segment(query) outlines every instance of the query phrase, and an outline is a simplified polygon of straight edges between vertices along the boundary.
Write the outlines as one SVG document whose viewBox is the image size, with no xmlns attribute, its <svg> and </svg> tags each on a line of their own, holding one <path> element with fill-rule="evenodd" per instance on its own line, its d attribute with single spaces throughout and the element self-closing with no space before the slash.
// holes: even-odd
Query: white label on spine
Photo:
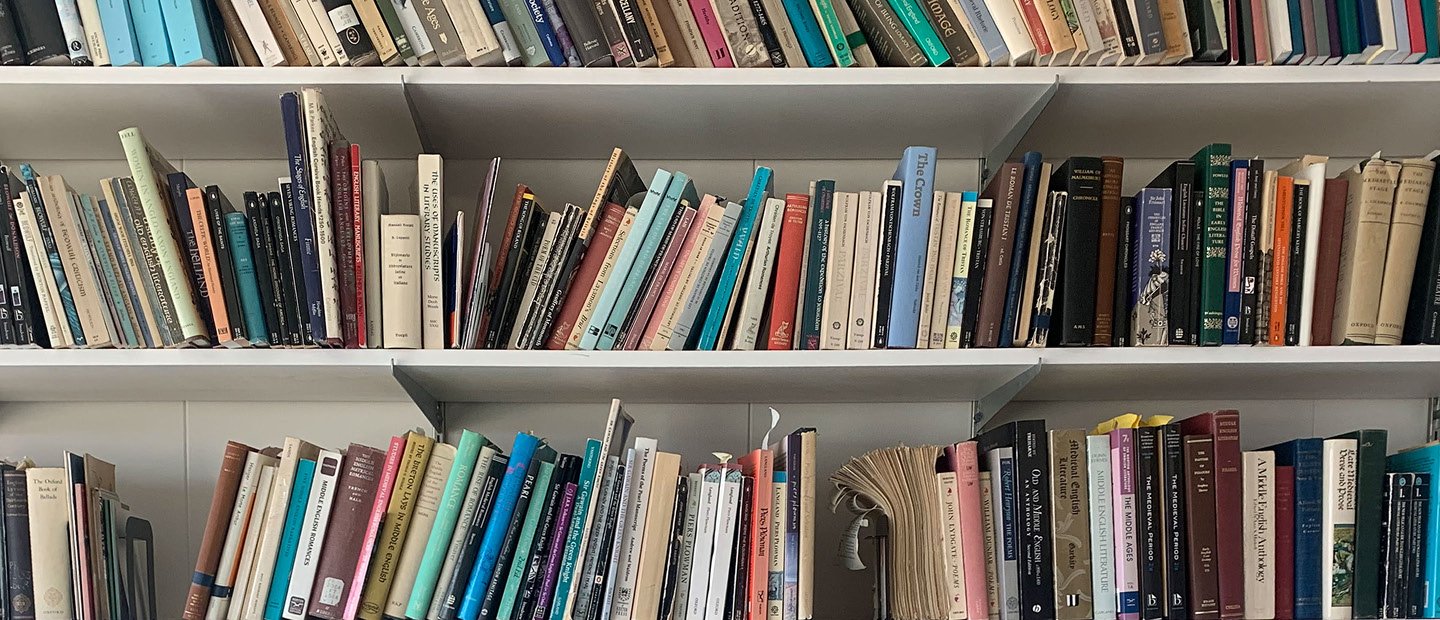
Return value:
<svg viewBox="0 0 1440 620">
<path fill-rule="evenodd" d="M 328 11 L 329 18 L 337 34 L 345 32 L 348 28 L 359 27 L 361 23 L 354 7 L 350 4 L 346 4 L 335 8 Z"/>
</svg>

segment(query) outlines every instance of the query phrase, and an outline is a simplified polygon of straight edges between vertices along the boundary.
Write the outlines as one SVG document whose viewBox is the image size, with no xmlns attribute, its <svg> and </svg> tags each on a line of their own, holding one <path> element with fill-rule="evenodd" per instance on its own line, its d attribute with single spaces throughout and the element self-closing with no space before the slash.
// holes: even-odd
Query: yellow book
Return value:
<svg viewBox="0 0 1440 620">
<path fill-rule="evenodd" d="M 373 564 L 366 581 L 357 615 L 361 620 L 381 620 L 402 550 L 402 545 L 407 536 L 420 486 L 435 444 L 433 439 L 412 431 L 407 436 L 406 448 L 399 467 L 394 490 L 388 504 L 378 540 L 379 546 L 372 560 Z"/>
</svg>

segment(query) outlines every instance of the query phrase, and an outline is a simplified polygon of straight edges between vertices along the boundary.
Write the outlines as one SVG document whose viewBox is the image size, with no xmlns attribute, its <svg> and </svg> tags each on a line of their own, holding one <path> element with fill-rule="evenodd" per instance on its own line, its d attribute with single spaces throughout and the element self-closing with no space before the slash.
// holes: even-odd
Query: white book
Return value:
<svg viewBox="0 0 1440 620">
<path fill-rule="evenodd" d="M 254 505 L 256 490 L 259 483 L 262 460 L 274 461 L 273 457 L 269 457 L 253 451 L 248 453 L 242 472 L 215 575 L 206 615 L 206 620 L 222 620 L 228 616 L 231 605 L 232 588 Z"/>
<path fill-rule="evenodd" d="M 1356 517 L 1356 483 L 1358 448 L 1356 439 L 1326 439 L 1323 445 L 1321 549 L 1321 605 L 1323 617 L 1327 620 L 1348 620 L 1352 615 L 1352 598 L 1354 571 L 1352 566 L 1355 541 Z M 1337 590 L 1346 594 L 1336 597 Z"/>
<path fill-rule="evenodd" d="M 310 7 L 316 18 L 318 24 L 323 33 L 324 38 L 319 43 L 328 44 L 332 51 L 338 66 L 350 66 L 350 61 L 340 42 L 338 33 L 322 0 L 309 0 Z"/>
<path fill-rule="evenodd" d="M 1087 438 L 1087 451 L 1090 530 L 1093 615 L 1094 620 L 1112 620 L 1116 618 L 1115 575 L 1112 530 L 1112 471 L 1110 459 L 1110 437 L 1106 435 L 1091 435 Z"/>
<path fill-rule="evenodd" d="M 961 209 L 952 274 L 949 303 L 946 324 L 944 349 L 958 349 L 962 346 L 963 332 L 963 315 L 967 294 L 970 259 L 972 252 L 976 214 L 979 203 L 973 192 L 961 193 Z M 966 200 L 967 194 L 972 199 Z"/>
<path fill-rule="evenodd" d="M 1272 56 L 1271 61 L 1276 64 L 1285 64 L 1294 53 L 1289 26 L 1290 20 L 1289 5 L 1286 0 L 1266 0 L 1266 11 L 1271 28 L 1269 28 L 1269 46 Z M 1283 27 L 1272 27 L 1278 25 Z"/>
<path fill-rule="evenodd" d="M 940 245 L 933 285 L 932 308 L 930 315 L 929 348 L 941 349 L 946 347 L 946 336 L 954 274 L 962 209 L 961 194 L 957 192 L 937 192 L 934 204 L 934 210 L 941 213 L 940 222 Z"/>
<path fill-rule="evenodd" d="M 725 464 L 719 486 L 719 498 L 717 503 L 716 518 L 705 609 L 703 620 L 723 620 L 729 580 L 730 560 L 735 550 L 732 542 L 738 522 L 742 479 L 742 473 L 738 466 Z"/>
<path fill-rule="evenodd" d="M 18 225 L 26 251 L 27 262 L 34 282 L 37 288 L 36 294 L 39 299 L 47 336 L 53 348 L 69 348 L 73 346 L 73 340 L 69 333 L 68 322 L 63 316 L 63 311 L 54 280 L 53 273 L 43 250 L 39 229 L 34 217 L 28 193 L 21 193 L 20 197 L 13 201 Z"/>
<path fill-rule="evenodd" d="M 1027 25 L 1016 3 L 1011 1 L 985 2 L 996 24 L 996 28 L 1009 52 L 1009 66 L 1027 66 L 1035 63 L 1036 48 L 1029 34 Z"/>
<path fill-rule="evenodd" d="M 952 471 L 937 472 L 936 479 L 942 517 L 944 550 L 943 563 L 945 569 L 944 580 L 948 586 L 949 604 L 948 620 L 966 620 L 968 615 L 962 547 L 961 547 L 958 487 L 956 473 Z"/>
<path fill-rule="evenodd" d="M 930 349 L 931 324 L 934 306 L 936 275 L 939 270 L 939 264 L 941 237 L 943 232 L 944 212 L 943 206 L 944 192 L 933 192 L 931 197 L 932 201 L 931 217 L 928 228 L 928 239 L 924 267 L 924 277 L 921 283 L 921 295 L 917 328 L 916 349 Z"/>
<path fill-rule="evenodd" d="M 835 192 L 825 275 L 826 291 L 821 310 L 822 320 L 821 350 L 842 350 L 846 348 L 851 298 L 851 288 L 857 224 L 859 213 L 859 194 L 854 192 Z"/>
<path fill-rule="evenodd" d="M 332 140 L 341 134 L 325 102 L 324 94 L 318 89 L 306 88 L 301 90 L 301 102 L 303 106 L 309 172 L 312 195 L 312 214 L 317 250 L 327 343 L 336 344 L 341 342 L 341 317 L 339 299 L 339 279 L 335 248 L 335 230 L 330 192 L 329 147 Z"/>
<path fill-rule="evenodd" d="M 564 214 L 557 211 L 548 214 L 540 232 L 540 241 L 533 259 L 530 272 L 526 276 L 526 281 L 515 318 L 507 348 L 518 349 L 525 331 L 523 327 L 528 321 L 530 310 L 539 289 L 548 258 L 554 247 Z"/>
<path fill-rule="evenodd" d="M 381 257 L 383 264 L 381 275 L 382 316 L 384 332 L 383 348 L 422 349 L 420 310 L 421 302 L 420 273 L 420 216 L 408 214 L 388 214 L 381 216 Z"/>
<path fill-rule="evenodd" d="M 67 42 L 67 50 L 73 64 L 86 65 L 93 64 L 93 60 L 90 56 L 87 38 L 77 1 L 73 0 L 54 0 L 62 32 Z"/>
<path fill-rule="evenodd" d="M 415 3 L 408 0 L 376 0 L 380 1 L 390 1 L 419 65 L 438 65 L 438 59 L 425 31 L 424 25 L 415 7 Z"/>
<path fill-rule="evenodd" d="M 439 586 L 435 588 L 431 603 L 426 615 L 428 620 L 438 620 L 446 597 L 446 585 L 450 583 L 465 546 L 466 540 L 470 534 L 469 526 L 479 505 L 481 494 L 487 478 L 486 472 L 497 453 L 496 448 L 486 445 L 480 452 L 464 497 L 453 534 L 447 548 L 447 552 L 436 582 Z"/>
<path fill-rule="evenodd" d="M 1104 66 L 1113 65 L 1123 58 L 1123 51 L 1112 2 L 1108 0 L 1091 0 L 1091 7 L 1094 14 L 1101 37 L 1102 55 L 1095 61 L 1095 65 Z M 1092 50 L 1095 45 L 1091 45 Z"/>
<path fill-rule="evenodd" d="M 94 66 L 107 66 L 111 64 L 106 43 L 99 10 L 99 6 L 96 0 L 78 0 L 78 10 L 91 60 Z"/>
<path fill-rule="evenodd" d="M 859 205 L 856 216 L 855 248 L 851 273 L 851 284 L 846 349 L 869 349 L 872 342 L 873 316 L 875 301 L 876 274 L 880 228 L 883 211 L 879 192 L 865 191 L 859 193 Z"/>
<path fill-rule="evenodd" d="M 383 257 L 380 248 L 381 243 L 380 216 L 388 207 L 388 198 L 384 176 L 379 163 L 374 160 L 364 160 L 362 164 L 362 197 L 363 263 L 365 267 L 366 286 L 365 291 L 366 340 L 370 348 L 379 348 L 383 346 L 383 330 L 381 284 L 381 276 Z"/>
<path fill-rule="evenodd" d="M 298 546 L 292 569 L 282 614 L 284 620 L 305 620 L 314 581 L 340 471 L 341 455 L 337 451 L 321 450 L 316 463 L 315 476 L 310 489 Z"/>
<path fill-rule="evenodd" d="M 243 28 L 263 66 L 277 66 L 286 64 L 286 60 L 260 5 L 259 0 L 233 0 L 233 5 Z"/>
<path fill-rule="evenodd" d="M 1404 28 L 1404 22 L 1397 24 L 1390 0 L 1360 0 L 1364 2 L 1374 2 L 1377 6 L 1378 23 L 1381 42 L 1379 48 L 1358 59 L 1359 63 L 1374 64 L 1385 64 L 1395 57 L 1403 57 L 1408 56 L 1408 32 L 1402 35 L 1406 40 L 1406 52 L 1400 53 L 1399 42 L 1397 38 L 1397 29 Z"/>
<path fill-rule="evenodd" d="M 1243 489 L 1242 498 L 1242 552 L 1245 588 L 1244 615 L 1245 620 L 1272 620 L 1275 616 L 1275 520 L 1274 487 L 1275 454 L 1271 451 L 1247 451 L 1242 454 Z"/>
<path fill-rule="evenodd" d="M 334 66 L 338 64 L 334 49 L 328 43 L 325 34 L 329 27 L 322 27 L 322 22 L 318 20 L 310 0 L 279 0 L 290 4 L 299 23 L 301 29 L 312 46 L 319 61 L 315 66 Z M 327 15 L 325 25 L 329 25 Z"/>
<path fill-rule="evenodd" d="M 1086 0 L 1076 0 L 1072 3 L 1080 28 L 1079 36 L 1076 37 L 1077 43 L 1082 37 L 1086 45 L 1086 51 L 1082 54 L 1077 54 L 1072 63 L 1078 66 L 1093 66 L 1106 54 L 1107 50 L 1105 43 L 1105 39 L 1101 34 L 1099 19 L 1096 14 L 1094 4 Z"/>
<path fill-rule="evenodd" d="M 438 154 L 420 154 L 417 163 L 417 203 L 419 207 L 421 259 L 420 266 L 422 301 L 421 314 L 423 345 L 425 349 L 445 349 L 444 335 L 445 327 L 443 302 L 444 290 L 442 267 L 443 205 L 443 162 Z"/>
<path fill-rule="evenodd" d="M 765 201 L 756 235 L 754 252 L 745 283 L 739 318 L 739 330 L 731 348 L 735 350 L 751 350 L 755 349 L 771 288 L 771 275 L 774 269 L 779 235 L 785 211 L 785 203 L 783 199 L 771 197 Z"/>
<path fill-rule="evenodd" d="M 1307 155 L 1278 170 L 1280 174 L 1310 181 L 1309 201 L 1306 210 L 1305 248 L 1319 248 L 1327 162 L 1328 156 Z M 1318 252 L 1306 252 L 1303 270 L 1299 343 L 1302 347 L 1310 345 L 1314 310 L 1313 303 L 1318 257 Z"/>
<path fill-rule="evenodd" d="M 254 495 L 252 512 L 249 518 L 239 563 L 235 572 L 235 579 L 232 590 L 232 599 L 225 616 L 227 620 L 240 620 L 243 610 L 244 595 L 252 575 L 261 527 L 265 522 L 265 514 L 270 496 L 273 490 L 279 459 L 262 454 L 271 461 L 262 466 Z"/>
<path fill-rule="evenodd" d="M 67 478 L 64 468 L 40 468 L 32 467 L 25 470 L 27 487 L 28 513 L 30 528 L 31 564 L 34 592 L 44 593 L 33 597 L 35 616 L 38 620 L 69 620 L 75 616 L 75 600 L 71 571 L 69 536 L 70 493 L 66 490 Z"/>
<path fill-rule="evenodd" d="M 248 579 L 246 589 L 241 595 L 243 599 L 241 615 L 242 620 L 258 620 L 262 617 L 273 578 L 277 555 L 284 528 L 285 520 L 292 493 L 295 474 L 299 461 L 303 459 L 316 459 L 321 451 L 317 446 L 294 437 L 287 437 L 283 445 L 270 494 L 267 503 L 258 535 L 253 573 Z M 308 493 L 308 488 L 300 491 Z"/>
<path fill-rule="evenodd" d="M 634 442 L 634 468 L 626 473 L 633 479 L 627 499 L 628 511 L 621 547 L 619 568 L 611 589 L 624 595 L 614 597 L 611 615 L 612 620 L 627 620 L 631 618 L 637 579 L 639 573 L 641 548 L 644 540 L 658 444 L 654 438 L 637 437 Z"/>
<path fill-rule="evenodd" d="M 720 504 L 720 487 L 723 471 L 717 466 L 703 466 L 700 474 L 702 479 L 699 491 L 700 496 L 697 514 L 696 534 L 690 564 L 690 579 L 684 617 L 685 620 L 704 620 L 705 611 L 710 580 L 710 566 L 715 546 L 716 514 Z"/>
<path fill-rule="evenodd" d="M 488 20 L 483 14 L 479 2 L 469 2 L 462 0 L 445 0 L 444 4 L 451 17 L 468 63 L 473 66 L 501 65 L 504 61 L 500 45 Z"/>
<path fill-rule="evenodd" d="M 614 584 L 618 574 L 623 550 L 623 537 L 627 530 L 627 520 L 632 516 L 628 513 L 632 503 L 630 499 L 633 495 L 635 478 L 634 474 L 637 461 L 636 449 L 630 448 L 625 451 L 625 464 L 624 475 L 621 482 L 620 503 L 614 525 L 614 543 L 611 548 L 609 562 L 605 582 L 608 586 Z M 599 620 L 607 620 L 612 616 L 615 587 L 605 587 Z M 594 593 L 593 596 L 601 596 L 601 593 Z"/>
<path fill-rule="evenodd" d="M 1000 604 L 997 573 L 998 561 L 998 552 L 995 527 L 993 497 L 993 486 L 989 471 L 979 471 L 978 480 L 980 488 L 983 538 L 985 555 L 985 565 L 987 592 L 987 606 L 990 619 L 1000 618 Z"/>
</svg>

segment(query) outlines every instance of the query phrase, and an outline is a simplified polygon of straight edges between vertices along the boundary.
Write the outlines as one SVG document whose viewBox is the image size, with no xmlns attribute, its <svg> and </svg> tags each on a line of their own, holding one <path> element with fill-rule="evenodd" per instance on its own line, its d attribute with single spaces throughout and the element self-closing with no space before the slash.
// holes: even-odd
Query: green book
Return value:
<svg viewBox="0 0 1440 620">
<path fill-rule="evenodd" d="M 810 0 L 810 4 L 815 13 L 826 38 L 827 45 L 839 68 L 853 66 L 855 62 L 850 46 L 833 5 L 832 0 Z"/>
<path fill-rule="evenodd" d="M 1428 59 L 1435 58 L 1440 55 L 1440 27 L 1437 27 L 1437 16 L 1436 11 L 1430 11 L 1421 11 L 1422 15 L 1422 24 L 1426 42 L 1426 49 L 1422 59 Z"/>
<path fill-rule="evenodd" d="M 1353 617 L 1358 618 L 1381 618 L 1381 594 L 1380 578 L 1382 570 L 1382 532 L 1385 503 L 1387 431 L 1372 429 L 1354 431 L 1335 437 L 1341 439 L 1353 439 L 1357 440 L 1355 547 L 1353 562 Z"/>
<path fill-rule="evenodd" d="M 1354 2 L 1338 2 L 1336 12 L 1340 38 L 1341 52 L 1333 54 L 1342 58 L 1341 62 L 1345 62 L 1345 57 L 1358 56 L 1365 46 L 1360 42 L 1360 28 L 1358 20 L 1358 4 Z M 1364 59 L 1358 62 L 1365 63 Z"/>
<path fill-rule="evenodd" d="M 530 67 L 551 65 L 548 55 L 544 48 L 534 22 L 531 18 L 528 7 L 525 0 L 498 0 L 501 11 L 510 26 L 520 52 L 523 64 Z"/>
<path fill-rule="evenodd" d="M 574 584 L 577 562 L 579 562 L 580 546 L 584 535 L 585 517 L 597 491 L 593 486 L 596 478 L 596 469 L 604 466 L 605 456 L 601 453 L 602 441 L 591 438 L 587 440 L 578 488 L 571 522 L 566 530 L 566 541 L 561 562 L 559 578 L 551 608 L 550 620 L 564 620 L 565 610 L 572 588 L 579 588 Z"/>
<path fill-rule="evenodd" d="M 392 2 L 381 0 L 376 2 L 381 16 L 397 50 L 398 56 L 402 59 L 415 59 L 415 54 Z"/>
<path fill-rule="evenodd" d="M 1203 238 L 1199 241 L 1203 249 L 1201 272 L 1199 345 L 1220 345 L 1222 337 L 1223 311 L 1227 272 L 1228 210 L 1230 183 L 1231 145 L 1217 142 L 1202 148 L 1192 159 L 1196 165 L 1196 189 L 1202 198 Z"/>
<path fill-rule="evenodd" d="M 457 521 L 460 509 L 481 449 L 489 442 L 481 435 L 469 430 L 464 430 L 461 437 L 436 516 L 406 609 L 406 617 L 411 618 L 425 618 L 429 609 L 437 582 Z"/>
<path fill-rule="evenodd" d="M 820 348 L 821 334 L 824 330 L 821 313 L 825 296 L 825 271 L 829 253 L 828 243 L 832 218 L 835 184 L 834 180 L 818 180 L 813 183 L 813 190 L 810 199 L 810 228 L 806 233 L 808 250 L 805 254 L 806 263 L 803 267 L 803 295 L 799 300 L 801 316 L 796 329 L 800 344 L 797 348 L 807 350 L 816 350 Z"/>
<path fill-rule="evenodd" d="M 945 48 L 943 43 L 925 16 L 919 4 L 914 0 L 888 0 L 900 20 L 932 65 L 937 67 L 946 65 L 950 63 L 951 57 Z"/>
<path fill-rule="evenodd" d="M 509 620 L 520 594 L 519 590 L 524 581 L 537 527 L 545 508 L 543 498 L 546 494 L 555 469 L 555 464 L 551 462 L 541 462 L 520 536 L 517 543 L 501 601 L 495 616 L 495 620 Z"/>
</svg>

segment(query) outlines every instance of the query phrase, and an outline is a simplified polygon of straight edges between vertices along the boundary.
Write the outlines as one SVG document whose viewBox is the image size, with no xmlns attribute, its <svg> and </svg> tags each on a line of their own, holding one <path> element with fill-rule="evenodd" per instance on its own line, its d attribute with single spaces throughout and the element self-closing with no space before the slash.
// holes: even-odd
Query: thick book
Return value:
<svg viewBox="0 0 1440 620">
<path fill-rule="evenodd" d="M 344 616 L 344 609 L 350 593 L 355 587 L 356 566 L 362 554 L 364 539 L 355 537 L 354 533 L 363 531 L 371 516 L 386 459 L 386 454 L 374 448 L 352 443 L 345 452 L 341 465 L 324 546 L 320 552 L 307 612 L 309 616 L 330 620 L 338 620 Z"/>
<path fill-rule="evenodd" d="M 35 605 L 34 596 L 33 571 L 18 568 L 32 566 L 27 473 L 8 465 L 0 465 L 0 483 L 3 483 L 4 554 L 7 564 L 5 575 L 6 599 L 0 603 L 9 618 L 17 620 L 33 620 Z"/>
<path fill-rule="evenodd" d="M 1019 520 L 1017 531 L 1019 563 L 1019 584 L 1020 618 L 1027 619 L 1054 618 L 1054 575 L 1051 568 L 1053 554 L 1050 528 L 1049 457 L 1045 437 L 1044 420 L 1025 420 L 1009 423 L 986 432 L 978 437 L 979 449 L 986 452 L 998 448 L 1013 448 L 1015 452 L 1015 471 L 1028 473 L 1016 476 L 1012 512 Z"/>
<path fill-rule="evenodd" d="M 1172 315 L 1166 305 L 1168 296 L 1174 292 L 1172 275 L 1174 268 L 1171 240 L 1173 189 L 1145 188 L 1137 194 L 1134 209 L 1135 215 L 1132 235 L 1134 240 L 1132 253 L 1122 259 L 1129 264 L 1130 281 L 1116 284 L 1128 287 L 1130 307 L 1115 309 L 1116 314 L 1128 314 L 1129 342 L 1135 346 L 1165 346 L 1171 343 L 1169 321 Z"/>
<path fill-rule="evenodd" d="M 1306 232 L 1311 215 L 1307 206 L 1312 187 L 1308 181 L 1295 178 L 1292 182 L 1292 194 L 1290 207 L 1291 235 L 1289 241 L 1289 279 L 1286 285 L 1287 298 L 1285 311 L 1284 344 L 1288 346 L 1298 346 L 1304 341 L 1303 318 L 1306 301 L 1304 291 L 1304 265 L 1310 252 Z M 1329 307 L 1329 320 L 1321 312 L 1312 313 L 1311 345 L 1320 342 L 1329 344 L 1334 305 L 1333 300 L 1334 286 L 1324 286 L 1316 285 L 1317 292 L 1328 287 L 1331 292 Z M 1323 322 L 1326 331 L 1320 341 L 1315 340 L 1315 328 Z M 1334 245 L 1335 251 L 1336 278 L 1338 278 L 1338 252 L 1339 242 L 1337 238 Z"/>
<path fill-rule="evenodd" d="M 1019 258 L 1014 256 L 1015 222 L 1020 202 L 1024 168 L 1022 164 L 1015 162 L 1006 162 L 992 179 L 980 197 L 992 201 L 991 221 L 982 268 L 978 274 L 973 261 L 970 272 L 972 280 L 977 277 L 982 279 L 967 285 L 967 296 L 973 293 L 977 301 L 973 304 L 967 299 L 967 320 L 970 306 L 975 308 L 976 318 L 973 346 L 984 348 L 996 348 L 1000 339 L 1011 263 Z M 980 223 L 977 219 L 977 233 L 980 229 Z"/>
<path fill-rule="evenodd" d="M 1101 197 L 1099 214 L 1097 270 L 1096 274 L 1094 324 L 1091 343 L 1097 346 L 1110 346 L 1117 331 L 1117 316 L 1127 312 L 1127 307 L 1114 305 L 1114 290 L 1127 286 L 1128 282 L 1117 278 L 1116 264 L 1128 261 L 1128 255 L 1119 253 L 1119 240 L 1122 228 L 1121 218 L 1123 207 L 1121 201 L 1124 161 L 1120 157 L 1108 156 L 1101 158 L 1102 168 Z"/>
<path fill-rule="evenodd" d="M 1356 512 L 1355 521 L 1352 603 L 1354 616 L 1360 618 L 1378 618 L 1381 611 L 1382 537 L 1382 524 L 1384 519 L 1385 465 L 1388 432 L 1380 429 L 1366 429 L 1344 434 L 1337 437 L 1356 440 L 1355 508 Z"/>
<path fill-rule="evenodd" d="M 1440 188 L 1432 184 L 1427 201 L 1410 292 L 1407 303 L 1402 340 L 1402 344 L 1440 344 Z"/>
<path fill-rule="evenodd" d="M 1239 441 L 1240 424 L 1239 413 L 1233 410 L 1222 410 L 1193 416 L 1180 421 L 1184 435 L 1207 434 L 1214 437 L 1215 487 L 1216 515 L 1239 514 L 1239 498 L 1242 486 Z M 1240 524 L 1236 521 L 1223 519 L 1216 522 L 1216 548 L 1219 576 L 1220 618 L 1243 616 L 1243 576 L 1239 570 L 1242 560 L 1242 546 Z"/>
<path fill-rule="evenodd" d="M 1183 617 L 1189 613 L 1190 597 L 1188 586 L 1188 551 L 1186 541 L 1186 531 L 1189 526 L 1186 509 L 1186 495 L 1188 491 L 1185 479 L 1185 460 L 1182 431 L 1178 422 L 1170 422 L 1162 427 L 1161 442 L 1162 512 L 1164 535 L 1163 547 L 1164 553 L 1166 598 L 1164 605 L 1166 617 Z"/>
<path fill-rule="evenodd" d="M 81 601 L 72 581 L 69 516 L 72 507 L 65 468 L 30 467 L 25 470 L 31 563 L 29 567 L 34 592 L 42 593 L 33 600 L 35 618 L 76 618 L 81 611 Z M 224 523 L 230 511 L 225 509 L 224 515 L 216 515 L 210 522 Z M 238 484 L 238 465 L 234 476 Z M 219 549 L 216 544 L 215 549 L 217 562 Z M 243 467 L 243 453 L 239 459 Z M 202 609 L 199 617 L 205 617 Z M 205 590 L 208 597 L 208 585 Z"/>
<path fill-rule="evenodd" d="M 1146 186 L 1157 189 L 1170 189 L 1172 194 L 1170 220 L 1171 231 L 1169 247 L 1171 251 L 1167 304 L 1167 337 L 1170 344 L 1195 344 L 1194 296 L 1191 292 L 1199 282 L 1198 269 L 1200 254 L 1197 250 L 1200 230 L 1195 225 L 1196 199 L 1194 188 L 1196 166 L 1192 160 L 1179 160 L 1172 163 Z"/>
<path fill-rule="evenodd" d="M 1154 618 L 1164 616 L 1167 597 L 1165 585 L 1166 565 L 1164 555 L 1164 516 L 1161 509 L 1163 497 L 1161 427 L 1145 425 L 1134 429 L 1135 443 L 1134 455 L 1136 527 L 1138 548 L 1137 561 L 1141 618 Z"/>
<path fill-rule="evenodd" d="M 1293 618 L 1322 618 L 1324 605 L 1321 599 L 1321 574 L 1325 552 L 1321 545 L 1322 511 L 1323 440 L 1318 439 L 1299 439 L 1267 448 L 1275 452 L 1277 467 L 1292 467 L 1294 500 L 1292 505 L 1293 527 Z"/>
<path fill-rule="evenodd" d="M 1242 497 L 1243 515 L 1245 590 L 1245 618 L 1273 618 L 1275 614 L 1274 554 L 1275 550 L 1274 525 L 1274 489 L 1275 457 L 1272 451 L 1247 451 L 1242 454 L 1244 481 L 1244 492 Z"/>
<path fill-rule="evenodd" d="M 434 440 L 415 432 L 407 433 L 405 450 L 380 531 L 379 545 L 376 549 L 369 574 L 366 579 L 356 617 L 366 620 L 378 620 L 382 617 L 391 588 L 395 580 L 403 545 L 411 528 L 413 513 L 430 457 L 435 444 Z"/>
<path fill-rule="evenodd" d="M 1203 260 L 1198 274 L 1201 279 L 1199 298 L 1191 301 L 1200 307 L 1198 345 L 1217 345 L 1221 343 L 1223 329 L 1227 247 L 1230 180 L 1230 148 L 1228 144 L 1216 143 L 1205 147 L 1192 158 L 1196 167 L 1196 194 L 1201 197 L 1201 211 L 1204 215 L 1203 226 L 1198 243 L 1203 249 Z"/>
<path fill-rule="evenodd" d="M 219 477 L 213 494 L 198 558 L 183 613 L 184 620 L 204 620 L 208 607 L 212 584 L 224 543 L 224 530 L 227 517 L 232 512 L 246 457 L 253 449 L 246 445 L 231 441 L 227 443 L 221 461 Z"/>
<path fill-rule="evenodd" d="M 1091 542 L 1089 523 L 1089 494 L 1086 433 L 1079 429 L 1066 430 L 1052 430 L 1048 432 L 1049 468 L 1051 483 L 1053 566 L 1055 618 L 1080 620 L 1093 617 Z"/>
<path fill-rule="evenodd" d="M 1385 271 L 1385 258 L 1396 188 L 1401 169 L 1400 163 L 1370 158 L 1345 171 L 1342 175 L 1349 183 L 1342 239 L 1334 321 L 1331 330 L 1331 343 L 1336 344 L 1374 344 L 1377 318 Z"/>
<path fill-rule="evenodd" d="M 1324 199 L 1320 213 L 1320 231 L 1318 243 L 1313 251 L 1316 257 L 1312 320 L 1310 334 L 1310 344 L 1317 346 L 1335 344 L 1332 340 L 1332 329 L 1334 320 L 1346 206 L 1349 189 L 1349 181 L 1342 177 L 1325 180 Z M 1291 272 L 1303 271 L 1303 262 L 1297 264 L 1292 257 Z M 1305 203 L 1297 202 L 1291 205 L 1292 213 L 1302 208 L 1308 211 L 1308 206 L 1302 207 Z M 1292 215 L 1292 227 L 1299 229 L 1301 220 Z M 1292 290 L 1301 292 L 1296 297 L 1303 297 L 1303 290 L 1292 286 Z M 1317 215 L 1308 213 L 1304 221 Z M 1291 235 L 1299 235 L 1304 231 L 1293 231 Z M 1306 200 L 1310 186 L 1306 186 Z"/>
<path fill-rule="evenodd" d="M 1040 152 L 1031 151 L 1024 154 L 1020 198 L 1014 221 L 1012 257 L 1006 277 L 1006 285 L 1001 318 L 1000 337 L 997 346 L 1006 347 L 1011 346 L 1015 338 L 1017 324 L 1024 324 L 1028 321 L 1020 317 L 1024 293 L 1028 286 L 1031 291 L 1034 287 L 1033 280 L 1036 276 L 1029 268 L 1029 259 L 1033 251 L 1031 247 L 1032 228 L 1040 227 L 1044 222 L 1035 222 L 1036 214 L 1045 212 L 1039 201 L 1047 200 L 1049 196 L 1040 196 L 1043 162 Z"/>
<path fill-rule="evenodd" d="M 1375 329 L 1374 343 L 1378 345 L 1393 345 L 1402 343 L 1405 317 L 1430 193 L 1435 170 L 1435 163 L 1424 158 L 1403 159 L 1395 193 L 1387 247 L 1384 262 L 1383 283 L 1379 300 Z"/>
<path fill-rule="evenodd" d="M 1321 609 L 1325 617 L 1349 617 L 1353 606 L 1354 566 L 1356 515 L 1356 477 L 1357 448 L 1355 439 L 1328 439 L 1323 441 L 1321 549 Z"/>
<path fill-rule="evenodd" d="M 907 148 L 892 179 L 901 181 L 904 201 L 896 227 L 897 235 L 895 261 L 889 308 L 889 326 L 885 345 L 889 348 L 915 348 L 921 312 L 920 307 L 925 280 L 926 249 L 928 244 L 935 178 L 936 151 L 934 147 L 912 147 Z"/>
<path fill-rule="evenodd" d="M 1294 536 L 1295 526 L 1294 512 L 1295 486 L 1295 467 L 1278 465 L 1275 466 L 1274 519 L 1274 527 L 1275 554 L 1273 559 L 1275 592 L 1274 608 L 1276 620 L 1292 620 L 1294 600 Z"/>
<path fill-rule="evenodd" d="M 1190 597 L 1190 617 L 1200 620 L 1212 620 L 1220 617 L 1219 576 L 1216 548 L 1215 464 L 1213 435 L 1205 434 L 1184 435 L 1185 480 L 1188 489 L 1185 501 L 1189 526 L 1187 530 L 1187 547 L 1189 552 L 1188 581 L 1187 585 Z"/>
<path fill-rule="evenodd" d="M 1061 242 L 1060 279 L 1055 288 L 1055 308 L 1049 344 L 1063 346 L 1085 346 L 1093 343 L 1096 290 L 1104 174 L 1102 159 L 1093 157 L 1072 157 L 1054 173 L 1051 183 L 1052 190 L 1068 192 L 1068 201 Z"/>
</svg>

